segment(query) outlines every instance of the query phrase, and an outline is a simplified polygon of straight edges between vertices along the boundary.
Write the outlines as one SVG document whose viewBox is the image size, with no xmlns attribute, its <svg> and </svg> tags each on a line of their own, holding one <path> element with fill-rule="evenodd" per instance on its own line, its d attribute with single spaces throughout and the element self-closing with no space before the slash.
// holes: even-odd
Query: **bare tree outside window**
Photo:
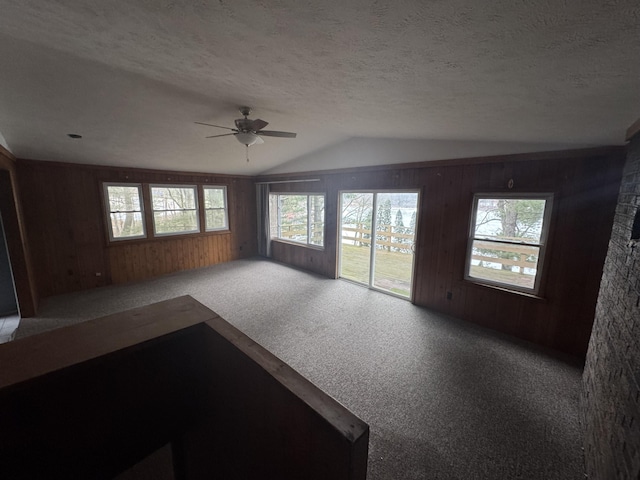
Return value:
<svg viewBox="0 0 640 480">
<path fill-rule="evenodd" d="M 348 225 L 356 228 L 355 235 L 353 241 L 355 245 L 362 246 L 370 246 L 370 233 L 363 233 L 364 230 L 370 232 L 373 206 L 373 195 L 369 193 L 345 193 L 343 196 L 342 213 L 343 225 Z"/>
<path fill-rule="evenodd" d="M 111 240 L 138 238 L 142 238 L 146 237 L 144 228 L 142 202 L 141 186 L 134 184 L 104 184 L 106 199 L 109 210 L 109 223 Z"/>
<path fill-rule="evenodd" d="M 270 225 L 272 238 L 277 238 L 298 243 L 317 246 L 324 246 L 325 201 L 324 195 L 316 194 L 270 194 Z"/>
<path fill-rule="evenodd" d="M 157 235 L 189 233 L 199 232 L 199 224 L 197 202 L 197 194 L 195 186 L 157 186 L 151 186 L 151 196 L 153 212 L 154 228 L 154 233 Z"/>
<path fill-rule="evenodd" d="M 467 278 L 485 281 L 492 284 L 503 284 L 522 291 L 536 291 L 539 284 L 540 261 L 543 256 L 552 197 L 548 195 L 533 194 L 520 196 L 476 196 L 474 203 L 474 222 L 471 233 L 470 250 L 467 266 Z"/>
<path fill-rule="evenodd" d="M 227 191 L 225 186 L 204 186 L 205 227 L 207 231 L 222 230 L 226 230 L 229 228 L 228 223 L 227 200 Z"/>
</svg>

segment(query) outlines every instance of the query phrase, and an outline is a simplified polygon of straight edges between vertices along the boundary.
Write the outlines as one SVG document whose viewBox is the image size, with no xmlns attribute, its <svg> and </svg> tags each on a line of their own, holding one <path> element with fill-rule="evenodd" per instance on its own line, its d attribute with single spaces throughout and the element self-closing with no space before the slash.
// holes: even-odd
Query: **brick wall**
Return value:
<svg viewBox="0 0 640 480">
<path fill-rule="evenodd" d="M 640 133 L 632 138 L 628 151 L 609 248 L 603 272 L 592 335 L 590 340 L 582 382 L 581 413 L 585 436 L 585 453 L 586 471 L 590 480 L 640 479 L 640 239 L 635 247 L 631 241 L 633 221 L 640 209 Z"/>
</svg>

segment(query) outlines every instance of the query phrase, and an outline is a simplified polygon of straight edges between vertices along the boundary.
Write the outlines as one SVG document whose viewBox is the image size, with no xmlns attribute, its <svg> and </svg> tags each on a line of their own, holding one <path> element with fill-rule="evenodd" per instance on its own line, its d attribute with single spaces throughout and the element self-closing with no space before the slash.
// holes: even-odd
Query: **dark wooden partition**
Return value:
<svg viewBox="0 0 640 480">
<path fill-rule="evenodd" d="M 205 410 L 209 414 L 184 436 L 189 478 L 206 478 L 206 472 L 215 471 L 221 478 L 236 479 L 362 479 L 366 478 L 368 442 L 368 426 L 289 367 L 222 319 L 216 318 L 207 322 L 208 330 L 203 339 L 207 370 L 215 381 L 207 383 L 210 388 L 207 398 L 214 399 Z M 220 396 L 224 397 L 224 409 L 216 408 Z"/>
<path fill-rule="evenodd" d="M 284 479 L 365 479 L 368 443 L 368 426 L 289 367 L 191 297 L 183 297 L 42 334 L 0 346 L 0 460 L 3 477 L 14 479 L 59 478 L 111 479 L 169 442 L 173 447 L 173 465 L 176 479 L 232 478 L 237 479 L 273 478 Z"/>
</svg>

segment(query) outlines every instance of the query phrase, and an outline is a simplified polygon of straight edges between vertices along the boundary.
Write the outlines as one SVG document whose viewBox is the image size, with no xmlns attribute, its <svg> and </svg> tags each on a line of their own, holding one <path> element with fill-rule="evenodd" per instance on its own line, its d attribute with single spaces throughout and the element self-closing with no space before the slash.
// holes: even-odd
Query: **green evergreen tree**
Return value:
<svg viewBox="0 0 640 480">
<path fill-rule="evenodd" d="M 381 204 L 378 208 L 377 217 L 377 233 L 380 232 L 390 231 L 391 227 L 391 200 L 387 197 Z M 391 240 L 385 235 L 377 234 L 376 239 L 382 242 Z M 390 247 L 386 246 L 382 246 L 382 248 L 390 251 Z"/>
<path fill-rule="evenodd" d="M 406 229 L 405 228 L 403 220 L 403 216 L 402 212 L 399 208 L 396 213 L 395 224 L 393 228 L 394 233 L 404 234 Z M 396 243 L 402 244 L 405 243 L 405 239 L 402 237 L 397 237 L 393 240 L 395 244 Z M 403 248 L 394 247 L 394 251 L 403 251 Z"/>
</svg>

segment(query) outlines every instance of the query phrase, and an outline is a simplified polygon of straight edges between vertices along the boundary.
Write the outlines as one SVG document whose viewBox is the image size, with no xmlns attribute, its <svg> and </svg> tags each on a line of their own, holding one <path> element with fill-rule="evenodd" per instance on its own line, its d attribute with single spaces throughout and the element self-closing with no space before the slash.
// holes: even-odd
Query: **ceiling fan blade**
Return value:
<svg viewBox="0 0 640 480">
<path fill-rule="evenodd" d="M 204 137 L 207 138 L 214 138 L 226 136 L 236 135 L 236 133 L 229 133 L 227 134 L 223 134 L 210 136 Z"/>
<path fill-rule="evenodd" d="M 238 130 L 242 132 L 252 131 L 255 132 L 265 127 L 269 123 L 260 119 L 253 120 L 246 118 L 242 119 L 236 119 L 235 124 Z"/>
<path fill-rule="evenodd" d="M 260 119 L 257 119 L 252 121 L 252 130 L 258 132 L 256 131 L 260 130 L 268 125 L 268 122 L 265 121 Z"/>
<path fill-rule="evenodd" d="M 238 131 L 237 130 L 229 127 L 227 127 L 211 124 L 200 122 L 193 122 L 200 125 L 203 125 L 209 126 L 226 129 L 234 131 Z"/>
<path fill-rule="evenodd" d="M 263 131 L 265 130 L 256 132 L 258 136 L 259 135 L 275 137 L 288 138 L 296 138 L 297 134 L 295 133 L 290 132 L 274 131 Z"/>
</svg>

